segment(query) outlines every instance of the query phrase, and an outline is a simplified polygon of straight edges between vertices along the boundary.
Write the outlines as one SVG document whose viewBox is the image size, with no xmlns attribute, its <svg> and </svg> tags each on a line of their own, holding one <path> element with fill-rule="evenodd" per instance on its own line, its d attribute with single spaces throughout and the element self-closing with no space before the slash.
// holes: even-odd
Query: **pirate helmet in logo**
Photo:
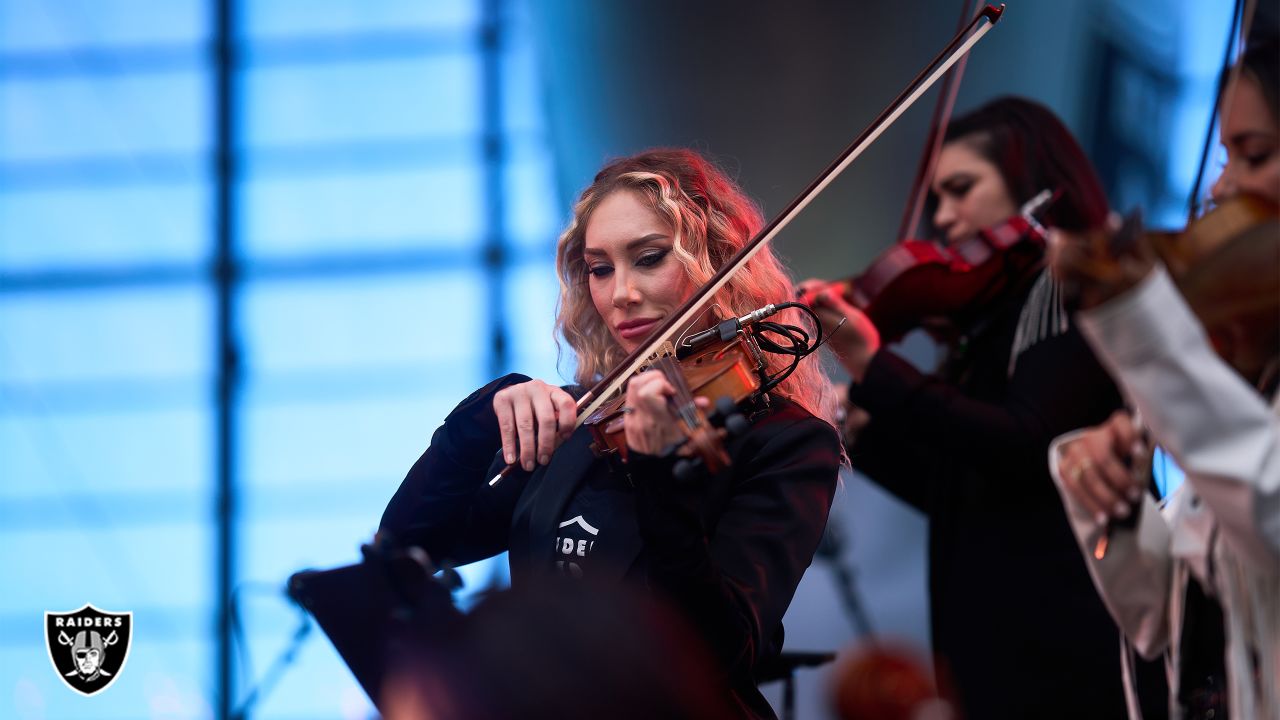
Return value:
<svg viewBox="0 0 1280 720">
<path fill-rule="evenodd" d="M 105 646 L 118 643 L 118 635 L 113 631 L 105 641 L 97 630 L 87 631 L 81 630 L 76 635 L 71 647 L 79 676 L 90 681 L 98 679 L 102 675 L 111 675 L 102 670 L 101 666 L 104 659 Z"/>
</svg>

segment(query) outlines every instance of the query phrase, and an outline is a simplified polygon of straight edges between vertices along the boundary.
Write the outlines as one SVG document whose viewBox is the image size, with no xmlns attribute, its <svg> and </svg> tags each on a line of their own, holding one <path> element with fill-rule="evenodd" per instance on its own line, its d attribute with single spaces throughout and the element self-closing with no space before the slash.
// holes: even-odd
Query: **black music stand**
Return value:
<svg viewBox="0 0 1280 720">
<path fill-rule="evenodd" d="M 756 677 L 757 684 L 781 680 L 783 684 L 783 706 L 780 715 L 781 720 L 793 720 L 795 713 L 795 671 L 803 667 L 816 667 L 832 661 L 837 657 L 835 652 L 808 652 L 784 651 L 771 661 L 760 668 Z"/>
<path fill-rule="evenodd" d="M 289 579 L 290 595 L 312 614 L 375 706 L 381 711 L 381 690 L 389 669 L 401 666 L 401 662 L 438 647 L 457 629 L 462 616 L 453 603 L 449 587 L 431 577 L 434 569 L 425 553 L 416 547 L 395 552 L 364 546 L 365 560 L 358 564 L 322 571 L 308 570 L 297 573 Z"/>
</svg>

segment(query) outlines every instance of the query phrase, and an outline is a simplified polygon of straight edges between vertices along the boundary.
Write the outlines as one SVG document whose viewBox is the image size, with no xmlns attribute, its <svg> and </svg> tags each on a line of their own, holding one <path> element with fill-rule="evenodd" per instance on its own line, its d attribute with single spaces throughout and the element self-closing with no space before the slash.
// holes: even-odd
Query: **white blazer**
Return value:
<svg viewBox="0 0 1280 720">
<path fill-rule="evenodd" d="M 1186 474 L 1186 481 L 1161 507 L 1145 496 L 1135 529 L 1112 531 L 1106 556 L 1097 561 L 1092 552 L 1103 527 L 1064 491 L 1058 465 L 1061 447 L 1081 431 L 1058 437 L 1049 448 L 1050 468 L 1099 594 L 1128 641 L 1147 659 L 1166 654 L 1173 718 L 1179 717 L 1176 700 L 1185 586 L 1191 573 L 1222 605 L 1226 625 L 1229 704 L 1232 717 L 1280 719 L 1280 404 L 1280 395 L 1269 404 L 1213 352 L 1205 332 L 1161 267 L 1130 291 L 1079 316 L 1080 330 L 1134 407 L 1140 412 L 1153 439 L 1172 454 Z M 1131 676 L 1126 683 L 1131 717 L 1139 717 Z M 1126 672 L 1130 667 L 1127 649 L 1124 656 Z"/>
</svg>

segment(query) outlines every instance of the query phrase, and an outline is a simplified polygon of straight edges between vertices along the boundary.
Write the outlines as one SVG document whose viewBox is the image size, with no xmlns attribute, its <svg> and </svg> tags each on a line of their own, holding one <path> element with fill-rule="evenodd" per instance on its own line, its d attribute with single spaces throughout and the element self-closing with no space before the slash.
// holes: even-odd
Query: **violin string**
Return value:
<svg viewBox="0 0 1280 720">
<path fill-rule="evenodd" d="M 676 415 L 684 419 L 689 426 L 694 426 L 697 414 L 690 411 L 695 405 L 693 394 L 683 374 L 671 356 L 663 356 L 656 364 L 673 388 L 677 397 L 668 400 L 675 405 Z"/>
</svg>

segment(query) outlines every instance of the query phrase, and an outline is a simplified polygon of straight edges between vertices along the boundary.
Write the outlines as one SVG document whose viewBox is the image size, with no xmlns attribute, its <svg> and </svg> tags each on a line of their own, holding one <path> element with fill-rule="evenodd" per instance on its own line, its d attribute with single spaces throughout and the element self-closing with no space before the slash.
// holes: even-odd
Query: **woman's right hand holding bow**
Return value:
<svg viewBox="0 0 1280 720">
<path fill-rule="evenodd" d="M 494 395 L 493 404 L 501 435 L 504 460 L 508 465 L 518 464 L 527 472 L 532 471 L 537 464 L 547 465 L 554 450 L 574 432 L 577 415 L 576 403 L 571 395 L 561 388 L 538 380 L 533 380 L 504 388 Z"/>
</svg>

